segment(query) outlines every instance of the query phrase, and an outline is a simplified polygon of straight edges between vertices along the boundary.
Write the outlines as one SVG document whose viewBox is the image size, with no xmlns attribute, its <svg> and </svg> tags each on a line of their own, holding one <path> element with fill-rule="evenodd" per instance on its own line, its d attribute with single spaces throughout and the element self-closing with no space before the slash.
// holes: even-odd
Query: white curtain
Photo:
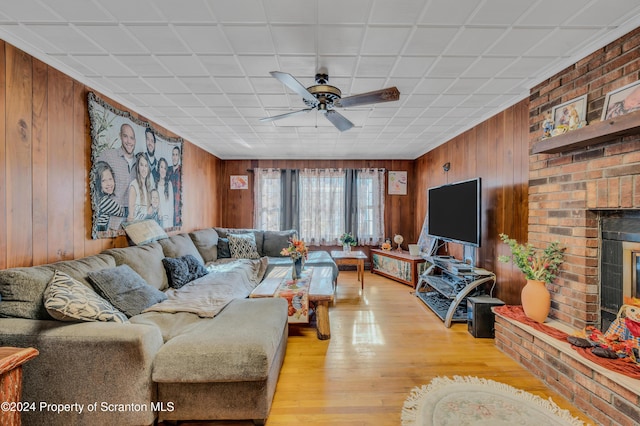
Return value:
<svg viewBox="0 0 640 426">
<path fill-rule="evenodd" d="M 308 245 L 334 245 L 345 229 L 345 171 L 341 169 L 305 169 L 300 171 L 299 190 L 300 201 L 299 206 L 300 236 Z"/>
<path fill-rule="evenodd" d="M 280 169 L 276 169 L 254 168 L 254 226 L 256 229 L 280 231 L 281 192 L 281 173 Z"/>
<path fill-rule="evenodd" d="M 385 169 L 359 169 L 356 174 L 357 196 L 357 229 L 356 233 L 359 245 L 379 245 L 383 242 L 385 232 L 384 221 L 385 189 Z"/>
</svg>

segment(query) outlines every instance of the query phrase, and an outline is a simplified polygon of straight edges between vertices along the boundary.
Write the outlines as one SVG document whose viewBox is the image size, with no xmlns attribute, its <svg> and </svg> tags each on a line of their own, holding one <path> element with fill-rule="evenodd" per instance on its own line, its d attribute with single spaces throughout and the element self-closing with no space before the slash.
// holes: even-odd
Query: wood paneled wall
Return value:
<svg viewBox="0 0 640 426">
<path fill-rule="evenodd" d="M 525 284 L 522 274 L 511 266 L 498 261 L 498 254 L 509 254 L 506 246 L 500 242 L 498 234 L 504 233 L 521 241 L 526 241 L 528 217 L 528 181 L 529 172 L 528 125 L 529 101 L 524 100 L 415 160 L 415 171 L 417 180 L 414 225 L 416 230 L 420 230 L 427 207 L 427 189 L 430 187 L 477 177 L 482 177 L 482 240 L 476 259 L 478 265 L 496 273 L 498 277 L 495 296 L 510 304 L 520 304 L 520 288 Z M 462 258 L 462 247 L 456 244 L 449 244 L 449 251 L 458 258 Z M 451 164 L 449 172 L 445 172 L 442 166 L 447 162 Z"/>
<path fill-rule="evenodd" d="M 405 240 L 404 247 L 409 243 L 417 242 L 418 235 L 413 225 L 416 209 L 415 196 L 418 185 L 415 179 L 413 160 L 225 160 L 223 167 L 223 176 L 221 180 L 224 186 L 222 191 L 224 210 L 222 214 L 222 220 L 226 227 L 253 227 L 253 174 L 249 171 L 255 167 L 266 168 L 291 168 L 295 169 L 312 168 L 384 168 L 388 171 L 407 171 L 408 181 L 408 195 L 385 195 L 385 234 L 391 237 L 395 234 L 402 234 Z M 248 190 L 230 190 L 230 175 L 248 175 L 250 183 Z"/>
<path fill-rule="evenodd" d="M 87 94 L 91 89 L 14 47 L 0 40 L 0 268 L 34 265 L 75 258 L 98 253 L 107 248 L 127 245 L 125 237 L 110 239 L 92 240 L 90 234 L 92 218 L 88 179 L 90 164 L 90 139 L 87 106 Z M 185 140 L 183 151 L 183 232 L 218 224 L 220 210 L 218 190 L 221 160 Z M 161 132 L 172 135 L 169 131 L 156 126 Z"/>
</svg>

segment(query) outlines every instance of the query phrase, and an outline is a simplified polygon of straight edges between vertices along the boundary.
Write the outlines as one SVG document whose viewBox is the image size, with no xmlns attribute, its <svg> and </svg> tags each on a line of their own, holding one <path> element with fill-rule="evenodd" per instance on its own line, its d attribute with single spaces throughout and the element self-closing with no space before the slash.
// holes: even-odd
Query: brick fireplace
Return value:
<svg viewBox="0 0 640 426">
<path fill-rule="evenodd" d="M 544 152 L 530 155 L 529 190 L 529 220 L 528 239 L 533 245 L 541 247 L 557 239 L 567 248 L 565 261 L 561 275 L 550 288 L 552 295 L 552 317 L 579 330 L 589 323 L 600 327 L 600 225 L 602 218 L 615 211 L 640 210 L 640 131 L 632 130 L 623 136 L 610 138 L 602 143 L 598 138 L 592 146 L 588 141 L 554 149 L 552 153 Z M 540 146 L 541 124 L 547 111 L 553 107 L 583 95 L 588 95 L 587 118 L 589 125 L 599 124 L 606 93 L 640 79 L 640 28 L 632 32 L 592 54 L 533 88 L 530 97 L 530 147 L 533 153 Z M 640 126 L 640 116 L 636 125 Z"/>
<path fill-rule="evenodd" d="M 623 293 L 632 291 L 633 285 L 621 277 L 623 267 L 617 263 L 624 255 L 624 250 L 634 250 L 634 239 L 640 240 L 640 234 L 624 237 L 640 223 L 640 110 L 619 119 L 602 122 L 600 118 L 607 93 L 640 79 L 640 27 L 531 89 L 530 98 L 529 216 L 528 227 L 528 242 L 541 248 L 556 239 L 566 248 L 565 260 L 558 278 L 548 287 L 552 294 L 551 324 L 569 333 L 591 324 L 605 330 L 621 303 Z M 497 317 L 496 322 L 496 346 L 531 371 L 600 424 L 609 426 L 636 425 L 640 414 L 640 381 L 605 369 L 577 355 L 567 342 L 557 341 L 536 330 L 504 317 Z M 541 141 L 542 123 L 549 109 L 587 94 L 587 127 Z"/>
</svg>

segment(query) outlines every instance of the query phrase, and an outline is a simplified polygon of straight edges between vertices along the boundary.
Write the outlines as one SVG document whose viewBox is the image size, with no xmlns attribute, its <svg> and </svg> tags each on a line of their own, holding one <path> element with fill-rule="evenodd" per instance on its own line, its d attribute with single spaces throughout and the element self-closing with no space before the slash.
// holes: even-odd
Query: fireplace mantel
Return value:
<svg viewBox="0 0 640 426">
<path fill-rule="evenodd" d="M 579 148 L 582 148 L 613 140 L 621 136 L 640 133 L 640 111 L 636 111 L 628 114 L 604 121 L 597 122 L 593 124 L 556 136 L 541 140 L 533 145 L 532 150 L 532 154 L 548 153 L 559 153 Z"/>
</svg>

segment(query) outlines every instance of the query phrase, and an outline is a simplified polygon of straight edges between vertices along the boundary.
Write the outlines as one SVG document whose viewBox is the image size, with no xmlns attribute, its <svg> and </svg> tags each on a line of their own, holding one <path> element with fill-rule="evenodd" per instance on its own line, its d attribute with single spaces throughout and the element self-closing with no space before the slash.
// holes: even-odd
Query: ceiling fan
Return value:
<svg viewBox="0 0 640 426">
<path fill-rule="evenodd" d="M 343 98 L 340 90 L 336 87 L 328 85 L 329 75 L 325 73 L 318 73 L 315 77 L 316 84 L 306 88 L 290 74 L 273 70 L 270 74 L 302 97 L 308 108 L 270 117 L 264 117 L 259 121 L 273 121 L 308 112 L 315 109 L 324 114 L 327 119 L 340 131 L 347 131 L 355 125 L 334 109 L 337 108 L 351 107 L 398 100 L 400 93 L 396 87 L 392 87 L 375 91 L 354 95 Z"/>
</svg>

